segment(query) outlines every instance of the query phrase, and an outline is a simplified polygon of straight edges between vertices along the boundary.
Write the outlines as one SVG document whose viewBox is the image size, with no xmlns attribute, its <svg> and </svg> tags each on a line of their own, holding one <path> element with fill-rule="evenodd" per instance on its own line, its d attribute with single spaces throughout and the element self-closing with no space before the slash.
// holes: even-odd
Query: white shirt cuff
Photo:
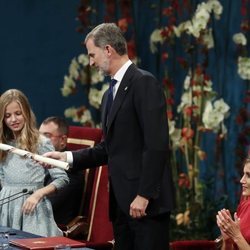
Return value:
<svg viewBox="0 0 250 250">
<path fill-rule="evenodd" d="M 69 164 L 73 164 L 73 155 L 71 151 L 65 151 L 66 153 L 66 157 L 67 159 L 66 160 Z"/>
</svg>

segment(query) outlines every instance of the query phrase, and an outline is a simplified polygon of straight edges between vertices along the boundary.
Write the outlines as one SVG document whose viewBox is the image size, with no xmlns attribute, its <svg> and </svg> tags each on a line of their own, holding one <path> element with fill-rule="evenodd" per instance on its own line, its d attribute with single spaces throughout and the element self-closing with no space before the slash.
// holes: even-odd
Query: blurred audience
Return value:
<svg viewBox="0 0 250 250">
<path fill-rule="evenodd" d="M 82 171 L 72 172 L 68 171 L 67 173 L 70 181 L 68 185 L 58 192 L 50 196 L 49 198 L 52 204 L 55 221 L 59 224 L 67 225 L 67 224 L 78 215 L 80 207 L 83 192 L 84 182 L 84 177 Z M 61 117 L 53 116 L 45 119 L 40 125 L 39 132 L 45 136 L 50 139 L 56 151 L 63 151 L 67 150 L 67 145 L 68 125 L 66 120 Z M 52 180 L 48 172 L 45 180 L 45 184 L 49 184 Z"/>
</svg>

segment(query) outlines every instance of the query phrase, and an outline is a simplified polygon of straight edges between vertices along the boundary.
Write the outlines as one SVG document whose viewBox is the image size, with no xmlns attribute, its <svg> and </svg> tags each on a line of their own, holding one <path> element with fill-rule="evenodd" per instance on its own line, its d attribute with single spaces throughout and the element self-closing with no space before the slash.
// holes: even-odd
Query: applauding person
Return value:
<svg viewBox="0 0 250 250">
<path fill-rule="evenodd" d="M 242 195 L 241 200 L 238 206 L 237 211 L 232 217 L 228 209 L 224 209 L 220 210 L 216 216 L 217 220 L 217 224 L 220 229 L 223 241 L 222 249 L 225 250 L 237 249 L 242 250 L 250 250 L 250 191 L 250 157 L 247 157 L 244 163 L 243 175 L 240 181 L 242 188 Z"/>
</svg>

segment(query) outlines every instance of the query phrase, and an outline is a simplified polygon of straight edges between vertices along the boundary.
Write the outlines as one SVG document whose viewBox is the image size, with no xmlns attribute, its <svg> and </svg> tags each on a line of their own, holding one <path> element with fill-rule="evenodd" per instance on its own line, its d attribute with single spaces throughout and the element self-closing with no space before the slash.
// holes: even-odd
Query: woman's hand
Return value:
<svg viewBox="0 0 250 250">
<path fill-rule="evenodd" d="M 232 219 L 231 215 L 229 211 L 229 210 L 224 209 L 220 211 L 219 211 L 217 215 L 216 214 L 217 224 L 220 229 L 221 234 L 223 238 L 223 240 L 228 240 L 230 238 L 229 235 L 228 236 L 223 228 L 224 227 L 222 219 L 223 221 L 224 217 L 222 217 L 221 212 L 224 211 L 225 211 L 225 212 L 230 219 Z"/>
<path fill-rule="evenodd" d="M 238 246 L 238 241 L 241 245 L 242 241 L 244 245 L 246 242 L 240 230 L 240 219 L 238 218 L 236 213 L 234 213 L 234 221 L 232 218 L 228 210 L 224 209 L 223 209 L 217 213 L 217 224 L 219 227 L 223 235 L 223 237 L 225 240 L 229 239 L 236 243 Z"/>
<path fill-rule="evenodd" d="M 31 214 L 35 209 L 40 200 L 43 199 L 44 195 L 43 197 L 43 192 L 40 190 L 38 190 L 36 191 L 26 199 L 22 207 L 22 209 L 23 213 L 27 214 Z"/>
</svg>

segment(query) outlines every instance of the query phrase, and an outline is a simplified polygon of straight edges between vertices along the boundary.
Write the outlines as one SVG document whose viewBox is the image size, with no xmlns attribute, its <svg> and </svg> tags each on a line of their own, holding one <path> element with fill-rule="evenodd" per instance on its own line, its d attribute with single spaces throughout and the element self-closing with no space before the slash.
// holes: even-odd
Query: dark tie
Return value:
<svg viewBox="0 0 250 250">
<path fill-rule="evenodd" d="M 113 89 L 115 85 L 117 82 L 117 80 L 113 79 L 112 79 L 109 85 L 108 94 L 107 104 L 106 109 L 106 114 L 108 115 L 109 112 L 111 108 L 113 101 L 114 97 L 113 96 Z"/>
<path fill-rule="evenodd" d="M 117 80 L 113 79 L 111 79 L 111 81 L 109 85 L 108 94 L 108 96 L 106 108 L 106 124 L 107 126 L 108 116 L 108 115 L 110 111 L 113 101 L 114 97 L 113 96 L 113 89 L 115 85 L 117 82 Z"/>
</svg>

